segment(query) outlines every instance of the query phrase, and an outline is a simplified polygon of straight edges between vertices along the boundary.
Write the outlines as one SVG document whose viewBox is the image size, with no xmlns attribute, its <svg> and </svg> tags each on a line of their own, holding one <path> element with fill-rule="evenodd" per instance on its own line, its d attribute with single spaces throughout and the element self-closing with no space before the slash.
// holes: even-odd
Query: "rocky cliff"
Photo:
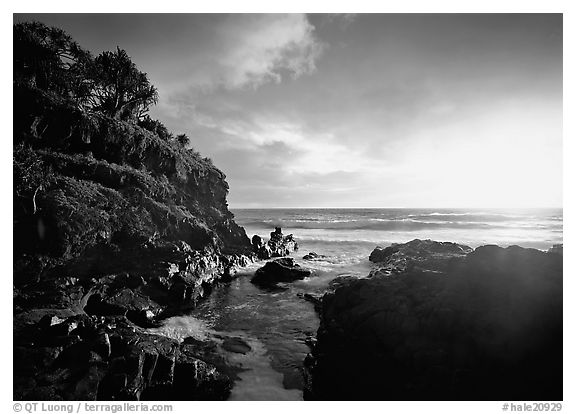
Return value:
<svg viewBox="0 0 576 414">
<path fill-rule="evenodd" d="M 145 333 L 144 328 L 155 325 L 159 319 L 192 308 L 217 283 L 232 279 L 236 269 L 254 258 L 250 241 L 226 206 L 228 189 L 224 174 L 211 162 L 166 131 L 159 121 L 142 122 L 136 115 L 113 116 L 83 103 L 81 94 L 72 95 L 75 80 L 95 85 L 103 79 L 89 79 L 90 55 L 86 52 L 73 63 L 61 61 L 58 54 L 63 44 L 78 53 L 79 47 L 60 30 L 36 24 L 15 26 L 14 119 L 14 219 L 14 399 L 137 399 L 152 395 L 168 399 L 225 398 L 230 384 L 211 364 L 198 358 L 192 345 L 183 346 L 161 337 Z"/>
<path fill-rule="evenodd" d="M 335 291 L 324 296 L 320 308 L 321 323 L 313 353 L 307 358 L 308 386 L 305 398 L 327 400 L 562 400 L 562 256 L 553 252 L 548 253 L 517 247 L 482 246 L 473 251 L 468 247 L 449 243 L 415 240 L 409 243 L 393 245 L 384 249 L 378 248 L 370 255 L 375 267 L 370 278 L 343 282 Z"/>
</svg>

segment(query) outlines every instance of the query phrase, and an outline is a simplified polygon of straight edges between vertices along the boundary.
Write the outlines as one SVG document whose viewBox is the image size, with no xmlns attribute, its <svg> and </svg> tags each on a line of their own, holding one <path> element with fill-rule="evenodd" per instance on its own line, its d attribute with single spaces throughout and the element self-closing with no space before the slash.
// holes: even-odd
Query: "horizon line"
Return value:
<svg viewBox="0 0 576 414">
<path fill-rule="evenodd" d="M 237 207 L 227 206 L 231 210 L 248 210 L 271 209 L 346 209 L 351 210 L 355 209 L 359 210 L 364 209 L 474 209 L 472 210 L 488 209 L 497 210 L 495 209 L 506 210 L 519 210 L 523 209 L 527 210 L 536 209 L 559 209 L 563 210 L 563 206 L 527 206 L 505 207 L 490 207 L 486 206 L 480 207 L 405 207 L 407 206 L 399 207 L 324 207 L 296 207 L 292 206 L 256 207 L 253 206 L 249 207 Z"/>
</svg>

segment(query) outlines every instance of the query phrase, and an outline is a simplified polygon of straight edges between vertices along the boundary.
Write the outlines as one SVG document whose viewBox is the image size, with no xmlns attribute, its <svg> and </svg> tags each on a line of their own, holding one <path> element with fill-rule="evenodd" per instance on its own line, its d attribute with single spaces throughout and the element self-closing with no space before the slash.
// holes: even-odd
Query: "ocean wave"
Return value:
<svg viewBox="0 0 576 414">
<path fill-rule="evenodd" d="M 334 245 L 370 245 L 375 247 L 378 241 L 369 238 L 363 239 L 338 239 L 320 235 L 318 236 L 313 236 L 297 237 L 296 241 L 301 244 L 308 243 L 324 243 Z"/>
<path fill-rule="evenodd" d="M 424 219 L 433 220 L 440 222 L 453 221 L 455 217 L 462 219 L 459 221 L 476 222 L 483 222 L 487 223 L 494 222 L 521 221 L 543 220 L 542 217 L 526 215 L 517 215 L 494 213 L 446 213 L 432 212 L 434 213 L 412 214 L 408 215 L 405 217 L 416 219 Z"/>
<path fill-rule="evenodd" d="M 485 216 L 490 217 L 488 216 L 505 217 L 537 217 L 535 216 L 531 216 L 523 214 L 514 214 L 498 212 L 478 211 L 470 211 L 468 212 L 435 212 L 414 214 L 414 216 Z"/>
<path fill-rule="evenodd" d="M 342 220 L 322 221 L 290 221 L 277 219 L 273 221 L 256 221 L 240 222 L 239 224 L 245 227 L 262 229 L 271 229 L 274 227 L 282 227 L 285 234 L 293 230 L 291 229 L 305 229 L 328 230 L 334 231 L 341 230 L 374 230 L 397 231 L 415 231 L 446 228 L 457 229 L 503 229 L 521 227 L 532 227 L 525 223 L 521 224 L 507 225 L 502 223 L 494 224 L 494 223 L 466 221 L 428 221 L 412 219 L 397 219 L 393 220 L 387 219 L 353 220 L 346 221 Z"/>
<path fill-rule="evenodd" d="M 385 247 L 395 243 L 405 243 L 415 238 L 424 239 L 430 239 L 441 242 L 450 242 L 462 244 L 475 248 L 479 246 L 494 244 L 504 247 L 515 245 L 527 248 L 535 248 L 544 251 L 548 250 L 554 244 L 562 243 L 562 238 L 540 238 L 526 234 L 524 238 L 518 235 L 510 237 L 470 237 L 455 234 L 451 235 L 437 235 L 432 234 L 425 236 L 414 237 L 406 234 L 397 233 L 392 235 L 384 235 L 380 237 L 361 239 L 336 239 L 325 236 L 316 236 L 297 237 L 297 240 L 301 247 L 312 248 L 316 248 L 318 253 L 324 254 L 325 251 L 315 246 L 325 246 L 329 249 L 348 251 L 358 251 L 362 250 L 369 253 L 377 246 Z M 323 259 L 329 263 L 333 258 Z M 342 261 L 340 258 L 336 258 L 336 262 Z M 357 261 L 356 257 L 351 259 Z"/>
</svg>

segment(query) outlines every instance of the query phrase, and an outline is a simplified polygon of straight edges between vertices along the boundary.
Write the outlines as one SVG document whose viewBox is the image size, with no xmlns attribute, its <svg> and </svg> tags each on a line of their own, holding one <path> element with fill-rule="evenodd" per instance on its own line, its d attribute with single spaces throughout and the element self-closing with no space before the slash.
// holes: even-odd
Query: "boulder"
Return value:
<svg viewBox="0 0 576 414">
<path fill-rule="evenodd" d="M 314 252 L 311 252 L 303 256 L 303 259 L 306 260 L 317 260 L 322 259 L 327 257 L 323 255 L 320 255 Z"/>
<path fill-rule="evenodd" d="M 262 247 L 263 245 L 263 241 L 261 237 L 257 235 L 254 235 L 252 238 L 252 244 L 254 251 L 258 252 Z"/>
<path fill-rule="evenodd" d="M 281 258 L 268 262 L 261 268 L 256 271 L 254 276 L 251 280 L 252 283 L 260 285 L 274 285 L 279 282 L 290 282 L 303 279 L 311 275 L 310 271 L 302 268 L 294 262 L 294 259 L 290 258 Z"/>
</svg>

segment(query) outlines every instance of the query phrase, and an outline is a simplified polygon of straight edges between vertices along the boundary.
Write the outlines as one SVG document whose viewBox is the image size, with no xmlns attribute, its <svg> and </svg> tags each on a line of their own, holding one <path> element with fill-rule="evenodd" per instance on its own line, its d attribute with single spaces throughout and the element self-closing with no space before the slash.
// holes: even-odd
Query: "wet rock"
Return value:
<svg viewBox="0 0 576 414">
<path fill-rule="evenodd" d="M 307 301 L 313 304 L 314 308 L 317 313 L 321 313 L 322 300 L 322 296 L 318 295 L 308 294 L 310 293 L 305 293 L 304 295 L 303 293 L 303 298 Z"/>
<path fill-rule="evenodd" d="M 132 274 L 128 273 L 124 273 L 114 278 L 113 284 L 121 287 L 125 287 L 129 289 L 136 289 L 146 284 L 144 278 L 140 275 Z"/>
<path fill-rule="evenodd" d="M 263 243 L 261 236 L 255 235 L 252 240 L 253 249 L 259 259 L 264 260 L 275 257 L 283 257 L 287 256 L 292 252 L 298 250 L 298 245 L 294 239 L 293 235 L 291 234 L 284 236 L 280 227 L 276 227 L 274 231 L 270 233 L 270 238 L 267 243 Z"/>
<path fill-rule="evenodd" d="M 298 245 L 294 239 L 292 234 L 284 236 L 280 227 L 276 227 L 274 232 L 270 233 L 270 240 L 268 241 L 268 245 L 271 251 L 271 257 L 283 257 L 288 255 L 292 252 L 298 250 Z"/>
<path fill-rule="evenodd" d="M 74 400 L 93 401 L 97 401 L 98 389 L 101 381 L 105 376 L 106 370 L 106 366 L 100 363 L 96 362 L 89 367 L 86 373 L 76 384 L 73 394 Z"/>
<path fill-rule="evenodd" d="M 377 246 L 370 255 L 369 260 L 376 265 L 370 276 L 374 276 L 395 274 L 413 270 L 437 272 L 441 272 L 455 260 L 461 259 L 473 250 L 469 247 L 455 243 L 416 239 L 403 244 L 393 244 L 385 248 Z"/>
<path fill-rule="evenodd" d="M 78 369 L 87 365 L 92 347 L 90 343 L 86 341 L 81 340 L 77 342 L 66 348 L 60 353 L 55 361 L 54 365 L 58 367 Z"/>
<path fill-rule="evenodd" d="M 332 293 L 338 288 L 349 284 L 354 282 L 359 279 L 358 278 L 353 276 L 340 276 L 330 281 L 328 285 L 327 293 Z"/>
<path fill-rule="evenodd" d="M 261 237 L 257 235 L 254 235 L 252 238 L 252 244 L 254 251 L 258 252 L 263 246 L 263 241 Z"/>
<path fill-rule="evenodd" d="M 267 263 L 261 268 L 256 271 L 254 276 L 251 280 L 252 283 L 262 285 L 273 285 L 279 282 L 290 282 L 303 279 L 311 275 L 311 271 L 302 268 L 294 262 L 294 259 L 290 258 L 281 258 Z"/>
<path fill-rule="evenodd" d="M 121 315 L 125 315 L 127 311 L 126 307 L 116 304 L 112 304 L 108 302 L 99 294 L 94 294 L 88 299 L 86 307 L 84 309 L 87 314 L 91 315 L 104 316 Z"/>
<path fill-rule="evenodd" d="M 309 336 L 307 336 L 304 342 L 310 349 L 311 350 L 313 350 L 315 346 L 317 341 L 315 337 Z M 305 364 L 307 363 L 305 359 Z"/>
<path fill-rule="evenodd" d="M 321 323 L 312 355 L 307 361 L 306 399 L 339 400 L 448 400 L 562 399 L 562 256 L 513 246 L 504 249 L 497 246 L 484 246 L 463 255 L 458 246 L 421 244 L 416 241 L 415 246 L 427 247 L 409 255 L 410 246 L 398 245 L 386 252 L 377 252 L 385 262 L 399 252 L 407 259 L 415 258 L 415 265 L 405 267 L 384 277 L 350 280 L 322 298 Z M 435 260 L 448 255 L 448 263 Z M 440 268 L 438 272 L 425 271 Z"/>
<path fill-rule="evenodd" d="M 233 384 L 229 377 L 220 373 L 214 366 L 198 359 L 194 352 L 194 349 L 189 347 L 183 347 L 177 357 L 174 378 L 173 400 L 224 400 L 228 398 Z"/>
<path fill-rule="evenodd" d="M 237 378 L 238 368 L 229 366 L 214 343 L 202 342 L 191 343 L 189 339 L 181 345 L 175 340 L 163 336 L 150 334 L 123 316 L 109 316 L 89 317 L 84 314 L 63 319 L 50 319 L 56 323 L 47 329 L 52 329 L 61 325 L 78 325 L 66 336 L 46 336 L 47 318 L 42 323 L 36 322 L 16 331 L 15 336 L 14 359 L 21 362 L 15 366 L 15 398 L 45 398 L 71 400 L 128 400 L 151 399 L 165 400 L 210 399 L 224 399 L 228 396 L 233 378 Z M 233 341 L 230 347 L 237 351 L 245 350 L 241 343 Z M 185 373 L 191 374 L 191 362 L 194 369 L 194 379 L 186 378 Z M 188 359 L 180 356 L 183 351 Z M 48 345 L 58 342 L 58 346 Z"/>
<path fill-rule="evenodd" d="M 60 323 L 64 322 L 64 319 L 60 318 L 59 317 L 55 315 L 50 314 L 42 317 L 38 323 L 39 328 L 42 329 L 46 329 L 54 325 L 60 324 Z"/>
<path fill-rule="evenodd" d="M 311 252 L 303 256 L 303 259 L 306 260 L 317 260 L 326 258 L 326 256 L 322 255 L 320 255 L 314 252 Z"/>
<path fill-rule="evenodd" d="M 221 373 L 225 375 L 232 380 L 239 380 L 238 374 L 244 370 L 240 367 L 232 365 L 229 363 L 225 355 L 221 350 L 217 342 L 210 340 L 198 340 L 192 337 L 189 337 L 184 339 L 180 349 L 194 355 L 199 359 L 215 367 Z"/>
<path fill-rule="evenodd" d="M 94 340 L 93 350 L 106 359 L 110 357 L 112 352 L 110 339 L 108 333 L 104 332 L 105 331 L 101 331 L 97 333 L 97 334 Z"/>
<path fill-rule="evenodd" d="M 47 334 L 55 336 L 67 336 L 73 331 L 78 328 L 78 322 L 72 319 L 68 319 L 60 323 L 50 326 L 47 330 Z"/>
<path fill-rule="evenodd" d="M 149 309 L 144 309 L 140 310 L 127 310 L 126 317 L 131 321 L 137 325 L 144 328 L 151 328 L 160 326 L 162 324 L 158 321 L 156 321 L 156 314 L 153 310 Z M 157 308 L 155 312 L 160 312 Z"/>
</svg>

